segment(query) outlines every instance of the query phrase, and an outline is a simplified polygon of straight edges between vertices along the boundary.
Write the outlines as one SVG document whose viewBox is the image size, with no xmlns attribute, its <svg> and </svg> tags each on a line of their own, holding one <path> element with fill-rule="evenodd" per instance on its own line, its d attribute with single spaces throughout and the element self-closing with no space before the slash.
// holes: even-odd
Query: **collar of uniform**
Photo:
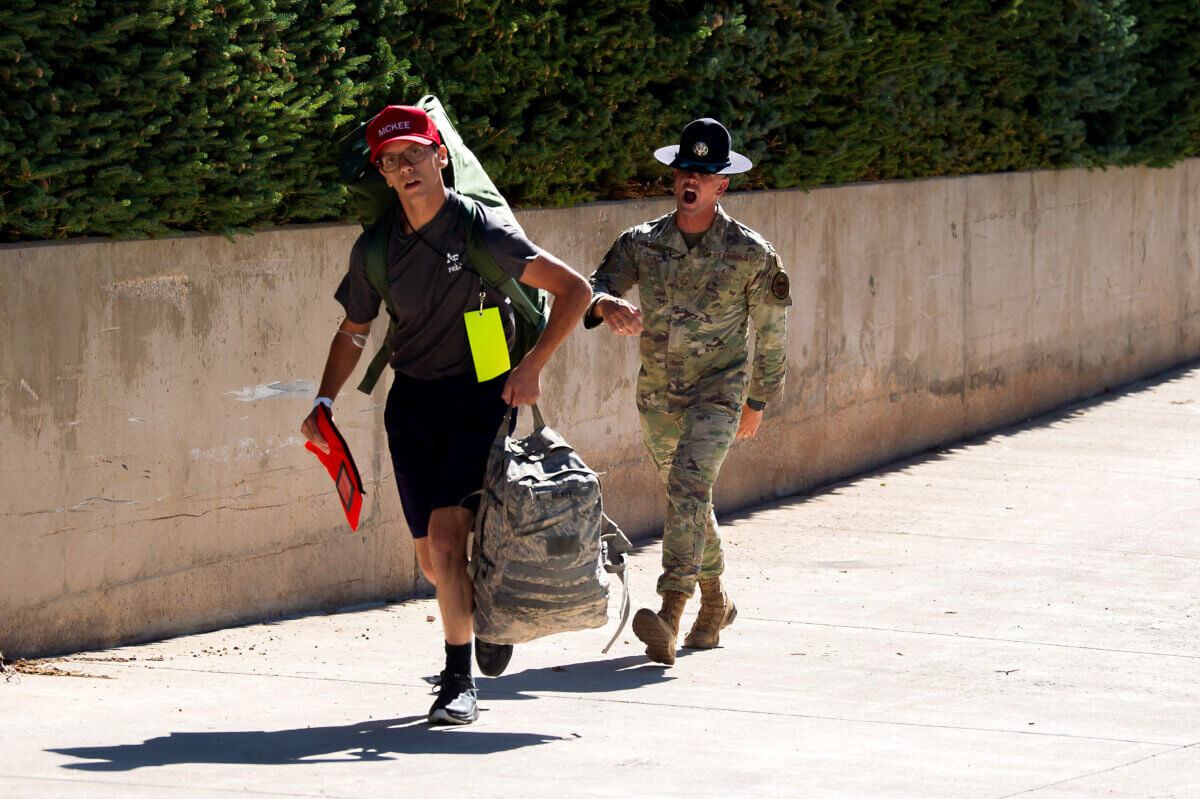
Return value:
<svg viewBox="0 0 1200 799">
<path fill-rule="evenodd" d="M 712 224 L 698 243 L 696 247 L 702 247 L 710 252 L 723 251 L 730 219 L 723 209 L 720 203 L 717 203 L 715 216 Z M 670 215 L 670 224 L 662 227 L 654 238 L 655 243 L 666 246 L 682 255 L 687 255 L 689 249 L 676 223 L 676 211 Z"/>
</svg>

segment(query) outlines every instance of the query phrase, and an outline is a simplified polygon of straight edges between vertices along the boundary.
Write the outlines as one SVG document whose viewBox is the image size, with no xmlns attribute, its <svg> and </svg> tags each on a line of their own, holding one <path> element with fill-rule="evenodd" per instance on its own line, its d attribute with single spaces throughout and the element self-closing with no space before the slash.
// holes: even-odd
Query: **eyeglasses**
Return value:
<svg viewBox="0 0 1200 799">
<path fill-rule="evenodd" d="M 383 155 L 376 161 L 376 165 L 382 172 L 389 173 L 395 171 L 401 167 L 402 161 L 406 161 L 410 164 L 415 165 L 420 163 L 428 157 L 431 147 L 424 145 L 415 145 L 399 153 L 388 153 Z"/>
</svg>

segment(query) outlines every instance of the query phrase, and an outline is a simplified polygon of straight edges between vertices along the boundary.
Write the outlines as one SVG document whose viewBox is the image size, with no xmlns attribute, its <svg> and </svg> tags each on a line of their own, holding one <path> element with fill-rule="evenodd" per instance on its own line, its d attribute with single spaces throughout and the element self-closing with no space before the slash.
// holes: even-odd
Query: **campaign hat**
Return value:
<svg viewBox="0 0 1200 799">
<path fill-rule="evenodd" d="M 656 160 L 675 168 L 726 175 L 743 173 L 752 168 L 752 163 L 748 158 L 731 150 L 731 137 L 727 129 L 717 120 L 707 117 L 694 120 L 683 128 L 679 144 L 660 148 L 654 154 Z"/>
<path fill-rule="evenodd" d="M 391 105 L 386 107 L 367 124 L 366 139 L 370 150 L 372 163 L 377 160 L 379 151 L 385 145 L 394 141 L 404 141 L 427 145 L 441 145 L 441 139 L 436 127 L 426 112 L 418 107 L 396 105 Z"/>
</svg>

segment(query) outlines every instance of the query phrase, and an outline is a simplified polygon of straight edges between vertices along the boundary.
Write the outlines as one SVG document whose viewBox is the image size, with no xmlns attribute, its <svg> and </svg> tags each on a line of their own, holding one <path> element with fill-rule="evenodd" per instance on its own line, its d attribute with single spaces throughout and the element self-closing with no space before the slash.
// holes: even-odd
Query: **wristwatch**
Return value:
<svg viewBox="0 0 1200 799">
<path fill-rule="evenodd" d="M 746 406 L 755 411 L 760 412 L 764 410 L 767 403 L 756 399 L 747 398 L 745 402 Z"/>
</svg>

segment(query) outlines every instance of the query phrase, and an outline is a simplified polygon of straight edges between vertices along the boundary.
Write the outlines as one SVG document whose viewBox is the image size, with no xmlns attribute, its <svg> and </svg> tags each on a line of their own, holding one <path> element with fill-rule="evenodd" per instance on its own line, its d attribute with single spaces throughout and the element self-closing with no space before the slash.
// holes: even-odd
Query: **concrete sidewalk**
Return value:
<svg viewBox="0 0 1200 799">
<path fill-rule="evenodd" d="M 728 587 L 741 612 L 716 651 L 683 652 L 672 669 L 650 664 L 629 630 L 607 656 L 599 653 L 610 629 L 559 636 L 519 647 L 506 675 L 479 679 L 483 714 L 474 726 L 452 729 L 425 726 L 431 688 L 421 679 L 440 669 L 441 646 L 436 604 L 426 599 L 232 629 L 35 664 L 93 678 L 17 674 L 0 681 L 0 794 L 13 797 L 438 796 L 562 797 L 567 796 L 1200 796 L 1200 365 L 1193 365 L 960 446 L 915 458 L 808 495 L 724 516 Z M 650 604 L 658 563 L 657 542 L 647 542 L 633 559 L 634 604 Z"/>
</svg>

